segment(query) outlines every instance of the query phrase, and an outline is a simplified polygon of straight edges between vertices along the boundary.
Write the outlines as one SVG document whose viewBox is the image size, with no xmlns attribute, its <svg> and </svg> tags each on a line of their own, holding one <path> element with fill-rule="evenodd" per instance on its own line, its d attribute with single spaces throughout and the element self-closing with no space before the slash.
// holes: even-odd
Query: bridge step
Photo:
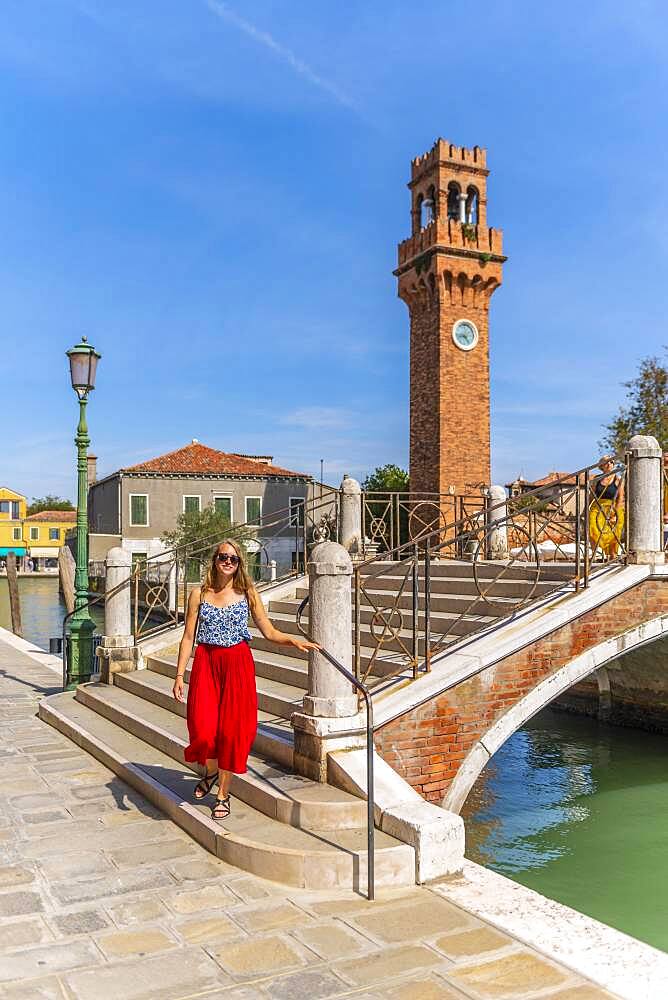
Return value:
<svg viewBox="0 0 668 1000">
<path fill-rule="evenodd" d="M 303 828 L 314 829 L 321 828 L 334 829 L 355 827 L 365 823 L 366 803 L 360 799 L 327 785 L 321 785 L 300 777 L 259 755 L 251 754 L 247 774 L 233 776 L 232 792 L 237 797 L 270 816 Z M 81 687 L 77 700 L 183 765 L 183 751 L 188 741 L 186 728 L 181 714 L 154 702 L 148 702 L 129 688 L 89 684 Z M 172 706 L 184 707 L 171 697 Z"/>
<path fill-rule="evenodd" d="M 454 638 L 460 638 L 477 631 L 486 626 L 494 623 L 496 617 L 477 615 L 468 615 L 463 618 L 450 614 L 432 615 L 432 623 L 431 632 L 435 635 L 442 635 Z M 361 616 L 361 624 L 360 631 L 361 643 L 372 650 L 376 644 L 370 625 L 373 614 L 370 609 L 363 609 Z M 300 634 L 294 614 L 272 612 L 271 618 L 277 627 L 290 634 Z M 398 634 L 404 642 L 412 635 L 411 629 L 407 627 L 398 630 Z M 423 630 L 425 621 L 424 615 L 420 614 L 418 618 L 419 630 Z M 394 650 L 400 648 L 389 641 L 383 645 Z M 383 628 L 382 624 L 377 626 L 375 630 L 378 635 L 382 634 Z M 398 623 L 392 620 L 393 627 Z M 309 619 L 305 617 L 304 623 Z"/>
<path fill-rule="evenodd" d="M 431 579 L 432 598 L 436 595 L 465 596 L 479 596 L 481 592 L 487 595 L 503 598 L 525 597 L 532 592 L 537 596 L 551 592 L 560 584 L 569 582 L 570 578 L 545 579 L 541 575 L 536 582 L 535 577 L 524 580 L 486 577 L 479 577 L 478 583 L 472 574 L 470 577 L 444 577 Z M 409 576 L 404 585 L 405 577 L 388 573 L 365 576 L 363 586 L 365 590 L 380 590 L 398 592 L 402 585 L 407 592 L 411 593 L 411 580 Z M 419 592 L 424 594 L 424 580 L 419 578 Z M 304 588 L 300 588 L 300 591 L 304 597 Z"/>
<path fill-rule="evenodd" d="M 301 706 L 304 689 L 291 689 L 294 693 L 294 702 L 290 703 L 289 715 L 280 715 L 268 708 L 260 708 L 258 712 L 258 731 L 254 744 L 254 749 L 261 754 L 269 756 L 284 766 L 292 767 L 293 737 L 289 716 Z M 154 671 L 152 662 L 149 669 L 115 675 L 115 687 L 124 690 L 165 711 L 185 720 L 186 710 L 185 702 L 177 702 L 172 695 L 173 679 L 176 673 L 176 665 L 171 665 L 172 674 Z M 190 670 L 187 670 L 185 680 L 187 694 Z"/>
<path fill-rule="evenodd" d="M 502 573 L 504 579 L 524 580 L 533 578 L 536 573 L 536 567 L 530 563 L 523 564 L 517 561 L 510 564 L 500 561 L 476 561 L 475 571 L 479 578 L 493 579 Z M 431 561 L 430 574 L 432 578 L 473 578 L 474 562 L 445 559 Z M 558 581 L 572 578 L 575 573 L 575 564 L 571 562 L 552 561 L 548 562 L 540 561 L 540 579 Z M 383 568 L 390 574 L 395 567 L 403 576 L 405 565 L 391 560 L 378 560 L 361 567 L 362 575 L 374 574 Z M 419 575 L 423 576 L 423 568 L 420 564 Z"/>
<path fill-rule="evenodd" d="M 210 803 L 193 802 L 194 774 L 181 763 L 175 763 L 174 757 L 117 724 L 110 716 L 115 706 L 121 718 L 130 721 L 127 712 L 115 702 L 115 695 L 127 693 L 105 685 L 107 698 L 101 700 L 95 684 L 80 686 L 76 699 L 69 691 L 43 700 L 39 707 L 40 717 L 77 743 L 152 802 L 210 852 L 229 863 L 256 875 L 292 886 L 314 889 L 337 887 L 363 890 L 366 878 L 366 828 L 362 823 L 332 829 L 318 827 L 311 830 L 302 825 L 310 820 L 329 821 L 333 818 L 352 824 L 362 802 L 326 786 L 296 780 L 255 758 L 252 766 L 266 767 L 262 773 L 250 772 L 242 789 L 253 804 L 241 798 L 239 781 L 233 789 L 232 813 L 223 825 L 210 819 Z M 415 865 L 413 849 L 376 830 L 376 883 L 380 885 L 409 885 L 415 882 Z M 87 700 L 100 707 L 103 700 L 109 715 L 96 711 Z M 257 806 L 277 810 L 272 817 Z"/>
<path fill-rule="evenodd" d="M 504 592 L 496 595 L 496 600 L 490 593 L 490 600 L 485 600 L 474 592 L 470 593 L 431 593 L 431 616 L 447 613 L 459 614 L 466 612 L 471 614 L 496 617 L 508 614 L 523 595 Z M 389 589 L 372 589 L 369 585 L 361 593 L 361 607 L 380 607 L 395 604 L 395 592 Z M 398 605 L 403 609 L 412 609 L 412 593 L 409 586 L 398 600 Z M 294 601 L 295 610 L 308 591 L 300 589 Z M 423 591 L 419 595 L 419 609 L 424 610 L 426 602 Z M 276 604 L 287 605 L 288 599 L 284 601 L 271 603 L 271 609 Z M 308 605 L 303 615 L 308 616 Z M 275 610 L 282 610 L 278 606 Z M 541 596 L 539 592 L 535 596 Z"/>
</svg>

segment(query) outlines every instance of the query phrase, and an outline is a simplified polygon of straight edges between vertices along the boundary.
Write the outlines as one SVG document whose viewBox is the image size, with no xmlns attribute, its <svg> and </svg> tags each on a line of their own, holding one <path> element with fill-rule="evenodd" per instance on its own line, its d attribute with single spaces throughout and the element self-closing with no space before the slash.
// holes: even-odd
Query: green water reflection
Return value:
<svg viewBox="0 0 668 1000">
<path fill-rule="evenodd" d="M 51 577 L 40 577 L 20 576 L 19 581 L 19 591 L 23 632 L 24 638 L 48 651 L 49 638 L 61 636 L 63 618 L 66 613 L 66 607 L 59 593 L 57 576 Z M 0 575 L 0 626 L 11 631 L 11 620 L 7 581 L 6 577 Z M 103 612 L 98 609 L 91 609 L 91 615 L 101 629 L 103 621 Z"/>
<path fill-rule="evenodd" d="M 516 733 L 494 756 L 472 790 L 462 811 L 467 830 L 467 857 L 525 885 L 668 952 L 668 738 L 601 724 L 595 721 L 546 710 Z"/>
</svg>

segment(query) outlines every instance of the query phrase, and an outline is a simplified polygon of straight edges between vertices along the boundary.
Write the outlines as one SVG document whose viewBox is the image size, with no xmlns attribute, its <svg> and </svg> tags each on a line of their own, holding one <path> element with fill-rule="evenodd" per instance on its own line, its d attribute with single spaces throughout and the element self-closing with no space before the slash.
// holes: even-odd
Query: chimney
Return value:
<svg viewBox="0 0 668 1000">
<path fill-rule="evenodd" d="M 89 487 L 96 482 L 97 476 L 97 456 L 88 454 L 87 459 L 87 482 Z"/>
</svg>

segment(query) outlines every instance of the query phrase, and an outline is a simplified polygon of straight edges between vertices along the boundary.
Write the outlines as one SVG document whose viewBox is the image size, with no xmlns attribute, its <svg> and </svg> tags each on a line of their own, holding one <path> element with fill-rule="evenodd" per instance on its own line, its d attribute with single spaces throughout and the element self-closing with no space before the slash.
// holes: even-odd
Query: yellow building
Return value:
<svg viewBox="0 0 668 1000">
<path fill-rule="evenodd" d="M 27 557 L 32 563 L 33 570 L 55 570 L 60 549 L 64 544 L 67 531 L 76 525 L 76 511 L 58 510 L 47 510 L 25 517 L 23 524 L 23 538 Z"/>
<path fill-rule="evenodd" d="M 26 497 L 6 487 L 0 487 L 0 560 L 4 561 L 9 551 L 13 551 L 20 561 L 26 554 L 26 548 L 24 540 L 23 523 L 26 516 Z"/>
</svg>

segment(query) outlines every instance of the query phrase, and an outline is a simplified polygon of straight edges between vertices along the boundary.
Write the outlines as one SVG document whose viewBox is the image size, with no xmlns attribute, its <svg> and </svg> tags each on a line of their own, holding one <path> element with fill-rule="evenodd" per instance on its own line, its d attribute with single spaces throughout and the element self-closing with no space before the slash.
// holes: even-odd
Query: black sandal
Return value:
<svg viewBox="0 0 668 1000">
<path fill-rule="evenodd" d="M 229 794 L 223 799 L 218 798 L 212 807 L 211 812 L 211 817 L 216 821 L 221 821 L 227 818 L 230 814 L 231 809 L 230 804 L 230 797 Z"/>
<path fill-rule="evenodd" d="M 206 797 L 218 781 L 219 775 L 217 771 L 212 774 L 207 774 L 196 784 L 193 794 L 195 799 L 199 801 Z"/>
</svg>

